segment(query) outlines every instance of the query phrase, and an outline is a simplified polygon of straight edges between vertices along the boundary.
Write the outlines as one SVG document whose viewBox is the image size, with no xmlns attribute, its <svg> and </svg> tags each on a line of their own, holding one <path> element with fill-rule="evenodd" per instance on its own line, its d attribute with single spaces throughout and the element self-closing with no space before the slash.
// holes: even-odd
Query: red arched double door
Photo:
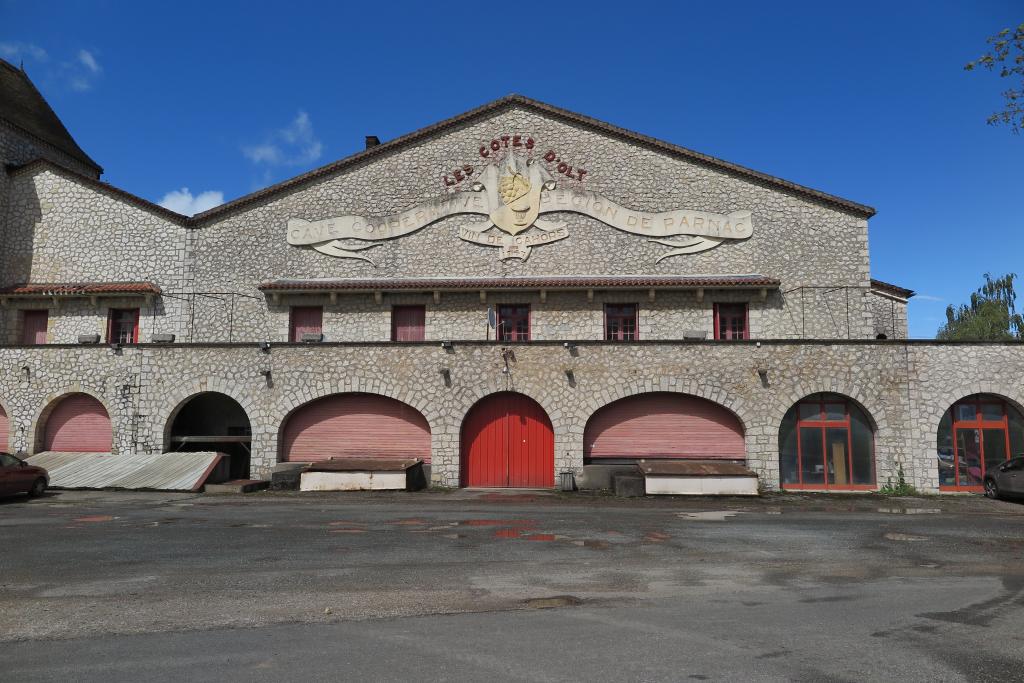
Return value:
<svg viewBox="0 0 1024 683">
<path fill-rule="evenodd" d="M 487 396 L 472 407 L 463 423 L 461 445 L 462 485 L 477 487 L 526 487 L 537 488 L 554 486 L 554 440 L 551 422 L 542 407 L 530 398 L 518 393 L 505 392 Z"/>
</svg>

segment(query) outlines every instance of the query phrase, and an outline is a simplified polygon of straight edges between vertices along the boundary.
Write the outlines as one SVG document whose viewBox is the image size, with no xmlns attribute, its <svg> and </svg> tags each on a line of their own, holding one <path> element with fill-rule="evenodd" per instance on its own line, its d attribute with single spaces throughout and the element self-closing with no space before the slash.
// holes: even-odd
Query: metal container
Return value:
<svg viewBox="0 0 1024 683">
<path fill-rule="evenodd" d="M 574 471 L 564 471 L 560 473 L 560 490 L 563 491 L 570 492 L 575 490 L 575 486 Z"/>
</svg>

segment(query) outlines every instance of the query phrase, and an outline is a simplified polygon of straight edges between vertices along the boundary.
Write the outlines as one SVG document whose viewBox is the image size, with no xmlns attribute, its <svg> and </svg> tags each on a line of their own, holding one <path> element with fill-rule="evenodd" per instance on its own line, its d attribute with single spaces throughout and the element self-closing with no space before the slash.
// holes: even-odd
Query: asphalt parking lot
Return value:
<svg viewBox="0 0 1024 683">
<path fill-rule="evenodd" d="M 1024 505 L 968 497 L 888 498 L 869 496 L 772 495 L 757 499 L 620 499 L 527 493 L 305 494 L 266 493 L 235 496 L 115 492 L 54 492 L 38 500 L 0 499 L 0 659 L 4 680 L 468 680 L 944 680 L 1024 681 Z"/>
</svg>

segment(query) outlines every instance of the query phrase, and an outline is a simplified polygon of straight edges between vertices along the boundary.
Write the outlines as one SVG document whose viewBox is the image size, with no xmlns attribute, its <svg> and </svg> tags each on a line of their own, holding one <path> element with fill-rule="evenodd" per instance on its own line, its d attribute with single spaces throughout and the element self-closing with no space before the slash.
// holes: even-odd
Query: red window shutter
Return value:
<svg viewBox="0 0 1024 683">
<path fill-rule="evenodd" d="M 745 339 L 749 338 L 748 325 L 748 310 L 746 304 L 715 304 L 714 316 L 715 320 L 715 338 L 721 340 L 734 340 Z"/>
<path fill-rule="evenodd" d="M 637 304 L 607 304 L 605 310 L 605 339 L 617 341 L 631 341 L 639 338 L 637 308 Z"/>
<path fill-rule="evenodd" d="M 23 322 L 21 343 L 25 345 L 35 345 L 46 344 L 47 336 L 48 310 L 27 310 L 23 312 Z"/>
<path fill-rule="evenodd" d="M 315 307 L 292 307 L 290 314 L 290 324 L 289 341 L 294 342 L 301 342 L 303 334 L 322 334 L 322 325 L 323 311 L 322 307 L 317 306 Z"/>
<path fill-rule="evenodd" d="M 412 305 L 394 306 L 392 310 L 392 341 L 423 341 L 425 337 L 425 306 Z"/>
<path fill-rule="evenodd" d="M 498 305 L 497 338 L 501 341 L 527 341 L 531 339 L 530 318 L 530 306 L 526 304 Z"/>
<path fill-rule="evenodd" d="M 135 344 L 138 340 L 140 310 L 137 308 L 130 309 L 109 309 L 107 339 L 108 343 Z"/>
</svg>

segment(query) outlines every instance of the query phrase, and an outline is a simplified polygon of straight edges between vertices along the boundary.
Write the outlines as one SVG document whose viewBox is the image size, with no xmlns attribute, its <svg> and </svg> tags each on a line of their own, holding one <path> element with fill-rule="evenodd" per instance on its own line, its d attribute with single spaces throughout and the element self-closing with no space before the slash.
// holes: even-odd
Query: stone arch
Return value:
<svg viewBox="0 0 1024 683">
<path fill-rule="evenodd" d="M 420 416 L 428 429 L 432 456 L 434 451 L 434 441 L 437 429 L 421 408 L 398 396 L 378 391 L 354 390 L 319 392 L 308 400 L 299 402 L 292 401 L 289 409 L 283 412 L 281 419 L 277 422 L 275 431 L 276 459 L 279 462 L 283 461 L 284 452 L 284 434 L 290 420 L 302 410 L 321 400 L 333 397 L 354 396 L 370 396 L 388 399 L 412 410 Z"/>
<path fill-rule="evenodd" d="M 684 394 L 707 400 L 726 409 L 734 415 L 739 421 L 744 433 L 748 433 L 753 420 L 744 401 L 731 395 L 723 388 L 715 385 L 694 381 L 679 381 L 672 378 L 638 380 L 632 383 L 612 386 L 579 402 L 577 417 L 583 426 L 596 411 L 616 401 L 633 396 L 650 393 L 671 393 Z"/>
<path fill-rule="evenodd" d="M 667 391 L 655 390 L 653 391 L 642 391 L 632 392 L 620 398 L 616 398 L 600 406 L 586 417 L 584 424 L 584 435 L 586 435 L 596 417 L 604 411 L 629 400 L 644 397 L 654 397 L 660 395 L 667 395 L 697 399 L 722 410 L 738 423 L 740 434 L 738 435 L 744 443 L 744 452 L 741 457 L 746 459 L 746 447 L 747 427 L 742 417 L 733 409 L 716 400 L 685 391 Z M 706 418 L 714 420 L 710 414 Z M 586 449 L 586 445 L 584 441 L 584 456 Z M 733 432 L 731 424 L 728 429 Z M 678 457 L 695 457 L 691 455 Z"/>
<path fill-rule="evenodd" d="M 862 394 L 855 396 L 831 388 L 823 391 L 811 391 L 786 403 L 784 412 L 773 420 L 773 439 L 776 462 L 776 471 L 781 486 L 787 488 L 871 490 L 876 489 L 881 479 L 879 473 L 880 452 L 890 455 L 880 445 L 879 432 L 884 416 L 880 420 L 865 404 Z M 800 466 L 794 465 L 798 481 L 783 484 L 783 470 L 785 461 L 783 457 L 784 445 L 781 438 L 786 416 L 801 403 L 806 403 L 815 396 L 833 396 L 851 404 L 863 418 L 870 433 L 870 460 L 866 471 L 864 461 L 855 457 L 858 452 L 856 434 L 864 435 L 859 421 L 850 413 L 848 425 L 842 424 L 843 420 L 824 422 L 819 420 L 799 429 L 821 430 L 821 443 L 825 444 L 826 435 L 848 427 L 845 440 L 833 445 L 843 444 L 841 460 L 844 466 L 833 465 L 827 450 L 823 450 L 816 458 L 822 458 L 823 468 L 825 461 L 835 469 L 821 472 L 821 483 L 816 483 L 811 473 L 799 474 Z M 799 441 L 800 435 L 795 422 L 792 433 Z M 795 440 L 790 453 L 795 460 L 797 451 Z M 836 473 L 834 482 L 828 483 L 832 471 Z M 840 477 L 840 473 L 846 473 L 845 477 Z M 863 446 L 859 453 L 864 453 Z"/>
<path fill-rule="evenodd" d="M 850 385 L 834 383 L 823 383 L 815 385 L 802 385 L 777 398 L 771 406 L 770 423 L 777 440 L 778 430 L 784 416 L 795 404 L 809 396 L 822 393 L 839 395 L 854 402 L 867 415 L 875 434 L 886 432 L 890 429 L 888 418 L 884 409 L 857 387 Z"/>
<path fill-rule="evenodd" d="M 195 381 L 180 387 L 172 393 L 168 394 L 154 410 L 154 418 L 159 421 L 153 428 L 158 429 L 160 447 L 166 449 L 172 426 L 175 419 L 180 412 L 191 400 L 204 393 L 216 393 L 224 395 L 236 402 L 246 414 L 254 431 L 256 426 L 256 417 L 262 417 L 261 406 L 255 403 L 249 396 L 239 393 L 236 385 L 211 378 Z"/>
<path fill-rule="evenodd" d="M 487 392 L 464 411 L 459 426 L 459 485 L 464 486 L 508 486 L 545 487 L 554 486 L 557 466 L 555 428 L 550 413 L 541 402 L 526 393 L 512 390 Z M 494 449 L 489 447 L 495 436 L 511 437 L 502 448 Z M 513 409 L 520 419 L 509 419 Z M 517 435 L 521 435 L 527 446 L 521 446 Z M 496 432 L 495 425 L 501 425 Z"/>
<path fill-rule="evenodd" d="M 119 440 L 120 432 L 118 414 L 112 410 L 110 404 L 99 394 L 85 389 L 78 385 L 71 385 L 59 391 L 51 393 L 44 397 L 41 403 L 41 407 L 32 422 L 31 439 L 27 446 L 26 451 L 32 454 L 40 452 L 43 446 L 46 424 L 54 409 L 67 397 L 76 394 L 83 394 L 99 402 L 106 412 L 111 424 L 111 453 L 116 455 L 119 451 Z"/>
<path fill-rule="evenodd" d="M 953 472 L 953 483 L 943 482 L 941 458 L 944 452 L 941 445 L 942 418 L 955 404 L 971 397 L 982 395 L 998 399 L 1017 412 L 1018 416 L 1024 417 L 1024 404 L 1012 395 L 1017 393 L 1002 383 L 981 382 L 971 384 L 966 388 L 958 390 L 947 390 L 935 402 L 929 402 L 928 409 L 922 411 L 927 417 L 927 424 L 931 425 L 931 430 L 925 435 L 930 442 L 930 448 L 924 452 L 935 453 L 938 457 L 932 457 L 930 469 L 935 473 L 937 487 L 943 490 L 980 490 L 981 485 L 980 481 L 976 487 L 969 483 L 964 483 L 958 466 L 946 459 L 947 475 Z M 988 460 L 989 436 L 984 436 L 985 456 L 982 460 L 982 469 Z M 1013 440 L 1011 436 L 1007 457 L 1013 457 Z M 951 439 L 954 433 L 951 422 L 949 434 Z M 945 452 L 947 458 L 953 454 Z M 1014 430 L 1010 429 L 1008 433 L 1013 434 Z"/>
<path fill-rule="evenodd" d="M 930 435 L 936 434 L 941 420 L 946 411 L 957 402 L 967 397 L 979 394 L 986 394 L 995 396 L 1005 401 L 1024 416 L 1024 396 L 1021 396 L 1019 391 L 1005 384 L 988 382 L 972 383 L 960 389 L 953 389 L 945 391 L 922 407 L 922 412 L 926 412 L 931 428 Z"/>
</svg>

